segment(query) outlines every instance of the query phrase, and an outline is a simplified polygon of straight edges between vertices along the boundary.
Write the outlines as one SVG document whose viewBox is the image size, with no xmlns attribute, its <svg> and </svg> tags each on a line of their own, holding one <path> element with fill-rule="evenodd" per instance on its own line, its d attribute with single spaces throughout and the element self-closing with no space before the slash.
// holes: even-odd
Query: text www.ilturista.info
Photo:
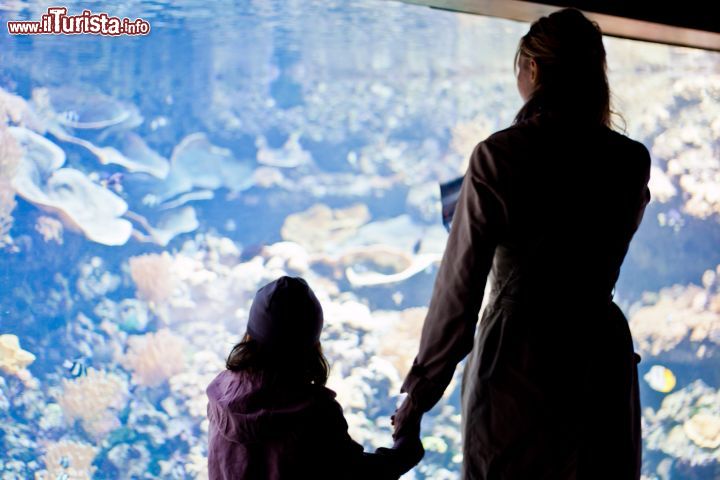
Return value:
<svg viewBox="0 0 720 480">
<path fill-rule="evenodd" d="M 8 32 L 12 35 L 65 34 L 89 34 L 113 36 L 128 35 L 147 35 L 150 31 L 150 23 L 141 18 L 131 20 L 127 18 L 112 17 L 105 13 L 93 13 L 87 9 L 78 15 L 67 15 L 67 7 L 49 7 L 46 14 L 42 15 L 41 21 L 7 21 Z"/>
</svg>

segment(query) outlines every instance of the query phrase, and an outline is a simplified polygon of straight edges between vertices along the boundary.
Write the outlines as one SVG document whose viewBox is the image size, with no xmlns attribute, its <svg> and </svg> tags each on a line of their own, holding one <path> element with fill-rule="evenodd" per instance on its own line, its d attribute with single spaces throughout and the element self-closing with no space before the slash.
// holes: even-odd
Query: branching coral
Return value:
<svg viewBox="0 0 720 480">
<path fill-rule="evenodd" d="M 62 440 L 48 445 L 43 459 L 46 470 L 39 472 L 36 476 L 37 480 L 51 480 L 63 478 L 70 480 L 89 480 L 93 478 L 93 474 L 97 467 L 91 465 L 97 453 L 97 449 L 89 444 L 74 441 Z"/>
<path fill-rule="evenodd" d="M 173 264 L 172 259 L 166 251 L 161 254 L 146 254 L 130 258 L 129 263 L 131 276 L 137 288 L 138 295 L 144 299 L 150 301 L 157 303 L 161 303 L 169 299 L 173 291 L 175 285 L 175 281 L 172 270 Z"/>
<path fill-rule="evenodd" d="M 706 271 L 703 277 L 703 287 L 691 284 L 686 286 L 676 285 L 662 289 L 657 295 L 654 304 L 640 307 L 631 317 L 630 326 L 634 337 L 639 344 L 641 355 L 649 355 L 686 362 L 696 362 L 698 358 L 711 358 L 714 350 L 720 346 L 720 265 L 718 268 Z"/>
<path fill-rule="evenodd" d="M 67 420 L 71 421 L 80 420 L 84 429 L 95 438 L 101 438 L 120 425 L 116 413 L 125 406 L 128 396 L 128 385 L 124 379 L 115 374 L 88 368 L 87 375 L 72 379 L 62 379 L 62 392 L 58 396 L 57 400 Z"/>
<path fill-rule="evenodd" d="M 685 464 L 696 465 L 716 464 L 720 459 L 720 398 L 720 392 L 707 385 L 701 380 L 695 380 L 686 387 L 665 397 L 659 409 L 655 411 L 651 408 L 646 408 L 643 419 L 649 423 L 647 430 L 647 446 L 649 450 L 660 450 Z"/>
<path fill-rule="evenodd" d="M 45 242 L 53 241 L 59 244 L 63 244 L 63 229 L 62 222 L 54 218 L 47 216 L 40 216 L 37 220 L 35 227 L 36 231 L 41 234 Z"/>
<path fill-rule="evenodd" d="M 673 197 L 676 188 L 683 192 L 684 212 L 696 217 L 705 218 L 720 214 L 720 178 L 718 158 L 720 123 L 717 119 L 720 113 L 717 100 L 720 89 L 720 75 L 689 75 L 675 81 L 672 88 L 673 100 L 669 107 L 671 121 L 661 133 L 654 136 L 652 147 L 653 155 L 661 165 L 665 165 L 666 177 L 661 182 L 666 186 L 654 196 L 662 201 Z"/>
<path fill-rule="evenodd" d="M 128 342 L 129 347 L 124 359 L 127 366 L 132 372 L 132 379 L 133 383 L 144 386 L 157 387 L 172 376 L 183 371 L 185 364 L 185 355 L 187 348 L 186 341 L 168 330 L 164 329 L 154 333 L 129 337 Z"/>
</svg>

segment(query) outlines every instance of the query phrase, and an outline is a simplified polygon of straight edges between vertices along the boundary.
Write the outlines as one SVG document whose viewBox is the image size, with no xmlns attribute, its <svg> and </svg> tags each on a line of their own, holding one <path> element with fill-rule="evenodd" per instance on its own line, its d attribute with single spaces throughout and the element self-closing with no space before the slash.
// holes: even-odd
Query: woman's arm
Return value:
<svg viewBox="0 0 720 480">
<path fill-rule="evenodd" d="M 463 182 L 449 237 L 436 279 L 427 315 L 423 326 L 419 351 L 411 369 L 405 380 L 401 391 L 409 393 L 406 407 L 412 405 L 414 410 L 425 412 L 437 403 L 452 378 L 456 366 L 472 349 L 474 335 L 488 274 L 491 268 L 496 246 L 505 234 L 507 225 L 507 186 L 502 184 L 500 180 L 506 178 L 499 148 L 493 143 L 491 137 L 477 145 L 471 156 L 469 166 Z M 395 421 L 397 434 L 400 428 L 397 424 L 405 421 L 401 411 Z"/>
</svg>

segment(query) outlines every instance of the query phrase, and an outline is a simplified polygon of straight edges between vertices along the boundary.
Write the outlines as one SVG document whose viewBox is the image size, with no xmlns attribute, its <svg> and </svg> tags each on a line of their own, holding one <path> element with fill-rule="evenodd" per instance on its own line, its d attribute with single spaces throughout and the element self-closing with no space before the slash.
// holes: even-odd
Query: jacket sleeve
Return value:
<svg viewBox="0 0 720 480">
<path fill-rule="evenodd" d="M 321 478 L 341 478 L 345 480 L 365 480 L 369 478 L 376 480 L 396 480 L 400 475 L 400 467 L 397 460 L 393 457 L 364 452 L 362 445 L 353 440 L 348 431 L 348 425 L 343 414 L 342 407 L 336 401 L 332 401 L 326 406 L 320 428 L 325 428 L 325 442 L 328 447 L 325 452 L 327 460 L 322 468 L 331 474 L 326 477 L 321 475 Z"/>
<path fill-rule="evenodd" d="M 470 158 L 468 170 L 464 178 L 445 251 L 437 274 L 427 315 L 423 326 L 419 350 L 412 367 L 403 384 L 401 391 L 408 393 L 413 402 L 423 411 L 429 410 L 441 397 L 452 377 L 456 366 L 472 349 L 474 335 L 488 274 L 491 268 L 496 245 L 501 241 L 507 229 L 508 217 L 506 198 L 508 189 L 507 178 L 501 159 L 503 153 L 492 141 L 491 137 L 476 146 Z"/>
</svg>

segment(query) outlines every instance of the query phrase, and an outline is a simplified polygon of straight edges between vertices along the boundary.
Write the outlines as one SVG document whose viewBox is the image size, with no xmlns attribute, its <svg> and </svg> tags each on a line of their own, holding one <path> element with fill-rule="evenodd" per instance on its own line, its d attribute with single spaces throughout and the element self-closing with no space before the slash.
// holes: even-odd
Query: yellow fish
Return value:
<svg viewBox="0 0 720 480">
<path fill-rule="evenodd" d="M 677 381 L 675 376 L 672 371 L 665 367 L 660 365 L 653 365 L 650 369 L 643 377 L 652 389 L 662 393 L 669 393 L 676 385 Z"/>
</svg>

